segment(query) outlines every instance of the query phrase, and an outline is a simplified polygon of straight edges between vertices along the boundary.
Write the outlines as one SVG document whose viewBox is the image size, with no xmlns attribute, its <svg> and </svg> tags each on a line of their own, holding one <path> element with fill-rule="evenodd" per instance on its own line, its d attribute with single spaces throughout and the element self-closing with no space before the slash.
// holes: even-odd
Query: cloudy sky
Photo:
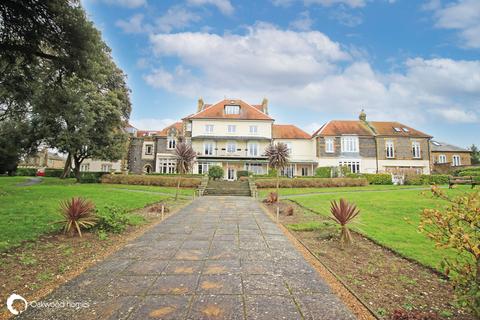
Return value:
<svg viewBox="0 0 480 320">
<path fill-rule="evenodd" d="M 439 140 L 465 147 L 473 143 L 480 144 L 480 0 L 426 0 L 422 1 L 402 0 L 186 0 L 179 1 L 157 0 L 82 0 L 83 5 L 113 51 L 114 60 L 127 73 L 133 101 L 132 123 L 141 129 L 158 129 L 195 111 L 197 98 L 202 97 L 208 103 L 214 103 L 224 98 L 239 98 L 251 103 L 260 103 L 265 96 L 270 102 L 270 113 L 278 123 L 293 123 L 311 133 L 326 121 L 333 119 L 355 119 L 363 107 L 370 120 L 397 120 L 433 135 Z"/>
</svg>

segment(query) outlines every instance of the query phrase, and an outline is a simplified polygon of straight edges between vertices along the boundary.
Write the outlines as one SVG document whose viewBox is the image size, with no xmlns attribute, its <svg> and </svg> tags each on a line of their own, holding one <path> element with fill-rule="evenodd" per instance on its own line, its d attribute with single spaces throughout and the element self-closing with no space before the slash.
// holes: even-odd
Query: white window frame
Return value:
<svg viewBox="0 0 480 320">
<path fill-rule="evenodd" d="M 283 142 L 287 147 L 287 149 L 290 155 L 292 154 L 292 143 L 290 142 Z"/>
<path fill-rule="evenodd" d="M 153 153 L 153 144 L 146 144 L 145 147 L 145 155 L 152 155 Z"/>
<path fill-rule="evenodd" d="M 214 125 L 212 124 L 206 124 L 205 127 L 205 133 L 209 134 L 213 133 L 214 129 Z"/>
<path fill-rule="evenodd" d="M 199 162 L 197 166 L 198 172 L 198 174 L 208 174 L 209 169 L 211 164 L 207 162 Z"/>
<path fill-rule="evenodd" d="M 358 136 L 342 136 L 341 139 L 341 151 L 347 153 L 358 153 L 359 151 L 359 141 Z"/>
<path fill-rule="evenodd" d="M 238 105 L 226 105 L 225 108 L 225 114 L 228 115 L 236 115 L 240 114 L 240 106 Z"/>
<path fill-rule="evenodd" d="M 421 157 L 421 146 L 419 142 L 417 141 L 413 141 L 412 144 L 412 154 L 414 159 L 420 159 Z"/>
<path fill-rule="evenodd" d="M 339 166 L 347 166 L 350 170 L 351 173 L 360 173 L 361 169 L 361 164 L 359 160 L 345 160 L 339 162 Z"/>
<path fill-rule="evenodd" d="M 228 142 L 227 143 L 226 148 L 226 152 L 230 154 L 235 153 L 236 151 L 236 142 L 232 141 Z"/>
<path fill-rule="evenodd" d="M 89 170 L 89 164 L 81 164 L 80 167 L 80 172 L 88 172 Z"/>
<path fill-rule="evenodd" d="M 167 149 L 170 149 L 171 150 L 176 148 L 176 141 L 175 137 L 171 136 L 170 135 L 167 139 Z"/>
<path fill-rule="evenodd" d="M 447 158 L 445 154 L 440 154 L 438 157 L 438 163 L 441 164 L 447 163 Z"/>
<path fill-rule="evenodd" d="M 159 157 L 158 162 L 159 173 L 166 174 L 172 174 L 176 173 L 176 160 L 171 158 L 160 158 Z"/>
<path fill-rule="evenodd" d="M 301 176 L 309 176 L 309 168 L 304 166 L 302 167 L 301 168 Z"/>
<path fill-rule="evenodd" d="M 248 155 L 251 157 L 255 157 L 259 156 L 259 146 L 258 142 L 248 142 Z"/>
<path fill-rule="evenodd" d="M 213 142 L 207 141 L 208 142 L 204 142 L 203 147 L 203 154 L 206 155 L 214 155 L 215 144 Z"/>
<path fill-rule="evenodd" d="M 236 133 L 236 125 L 227 125 L 227 132 L 230 133 Z"/>
<path fill-rule="evenodd" d="M 254 174 L 254 175 L 258 175 L 266 173 L 265 172 L 263 166 L 261 163 L 246 163 L 245 166 L 245 170 Z"/>
<path fill-rule="evenodd" d="M 328 138 L 325 138 L 325 152 L 328 153 L 333 153 L 335 152 L 334 147 L 334 138 L 330 137 L 326 137 Z"/>
<path fill-rule="evenodd" d="M 102 164 L 101 167 L 101 172 L 110 172 L 112 169 L 112 165 L 110 164 Z"/>
<path fill-rule="evenodd" d="M 258 126 L 256 125 L 250 125 L 249 130 L 250 134 L 254 134 L 254 135 L 258 134 Z"/>
<path fill-rule="evenodd" d="M 189 121 L 186 125 L 186 130 L 187 132 L 191 132 L 192 130 L 192 123 L 190 122 Z"/>
<path fill-rule="evenodd" d="M 395 158 L 395 145 L 393 140 L 387 140 L 385 143 L 385 154 L 387 159 L 391 159 Z"/>
<path fill-rule="evenodd" d="M 452 158 L 452 166 L 461 166 L 461 159 L 460 155 L 453 155 Z"/>
</svg>

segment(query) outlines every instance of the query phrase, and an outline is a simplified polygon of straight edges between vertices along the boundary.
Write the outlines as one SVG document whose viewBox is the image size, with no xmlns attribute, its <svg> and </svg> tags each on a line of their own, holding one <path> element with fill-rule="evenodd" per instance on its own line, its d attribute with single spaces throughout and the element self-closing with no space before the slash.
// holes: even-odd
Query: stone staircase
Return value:
<svg viewBox="0 0 480 320">
<path fill-rule="evenodd" d="M 203 193 L 204 196 L 214 195 L 231 196 L 251 196 L 250 186 L 248 181 L 218 181 L 210 180 L 207 185 Z"/>
</svg>

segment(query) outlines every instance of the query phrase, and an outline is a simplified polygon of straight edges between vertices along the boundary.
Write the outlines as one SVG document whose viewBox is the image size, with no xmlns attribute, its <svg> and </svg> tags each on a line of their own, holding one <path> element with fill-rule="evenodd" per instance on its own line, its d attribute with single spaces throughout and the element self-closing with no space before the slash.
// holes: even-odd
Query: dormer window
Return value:
<svg viewBox="0 0 480 320">
<path fill-rule="evenodd" d="M 402 129 L 403 131 L 408 133 L 409 131 L 409 129 L 404 127 Z"/>
<path fill-rule="evenodd" d="M 226 105 L 225 108 L 225 114 L 239 114 L 240 112 L 240 106 L 238 105 Z"/>
<path fill-rule="evenodd" d="M 175 149 L 176 147 L 176 141 L 175 137 L 171 136 L 170 135 L 167 139 L 167 149 Z"/>
<path fill-rule="evenodd" d="M 401 128 L 395 127 L 393 128 L 395 132 L 401 132 L 402 131 Z"/>
</svg>

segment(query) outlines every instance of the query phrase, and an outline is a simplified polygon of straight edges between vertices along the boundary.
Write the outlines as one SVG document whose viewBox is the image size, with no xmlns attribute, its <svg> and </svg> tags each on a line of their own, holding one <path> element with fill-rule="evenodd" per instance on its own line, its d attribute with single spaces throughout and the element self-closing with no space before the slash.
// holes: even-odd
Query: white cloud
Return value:
<svg viewBox="0 0 480 320">
<path fill-rule="evenodd" d="M 336 20 L 340 23 L 346 26 L 350 27 L 354 27 L 360 25 L 363 21 L 363 20 L 362 16 L 358 13 L 351 13 L 346 10 L 342 7 L 332 12 L 330 16 L 331 18 Z"/>
<path fill-rule="evenodd" d="M 135 8 L 139 7 L 144 6 L 148 3 L 147 2 L 146 0 L 100 0 L 106 3 L 111 5 L 115 5 L 130 8 Z"/>
<path fill-rule="evenodd" d="M 290 26 L 294 29 L 302 31 L 306 31 L 310 30 L 313 24 L 313 20 L 310 17 L 310 15 L 308 11 L 303 11 L 305 12 L 300 13 L 299 17 L 295 20 L 290 23 Z"/>
<path fill-rule="evenodd" d="M 480 48 L 480 1 L 476 0 L 460 0 L 442 7 L 439 1 L 430 1 L 425 8 L 433 10 L 436 21 L 435 25 L 437 28 L 457 30 L 463 46 L 470 48 Z"/>
<path fill-rule="evenodd" d="M 196 22 L 201 20 L 201 17 L 197 14 L 190 11 L 180 6 L 174 6 L 169 8 L 166 13 L 162 16 L 156 19 L 156 28 L 162 32 L 170 32 L 175 29 L 181 29 L 189 26 L 191 23 Z"/>
<path fill-rule="evenodd" d="M 145 29 L 143 25 L 143 15 L 141 14 L 136 14 L 129 19 L 127 20 L 118 20 L 115 24 L 116 26 L 120 28 L 126 33 L 141 33 L 145 31 Z"/>
<path fill-rule="evenodd" d="M 282 6 L 286 7 L 290 5 L 295 2 L 302 2 L 306 5 L 310 5 L 317 4 L 324 6 L 331 6 L 341 4 L 354 8 L 362 7 L 366 5 L 366 0 L 271 0 L 274 5 L 277 6 Z"/>
<path fill-rule="evenodd" d="M 188 3 L 192 5 L 200 6 L 207 5 L 212 5 L 218 8 L 222 13 L 226 15 L 230 15 L 234 13 L 234 8 L 230 1 L 231 0 L 188 0 Z"/>
<path fill-rule="evenodd" d="M 179 61 L 174 69 L 159 68 L 145 75 L 144 79 L 151 86 L 191 98 L 202 96 L 207 101 L 215 101 L 225 96 L 242 98 L 248 101 L 259 101 L 266 95 L 276 107 L 298 108 L 299 112 L 311 112 L 307 109 L 319 112 L 349 114 L 354 118 L 362 107 L 366 108 L 369 118 L 384 119 L 398 119 L 414 125 L 433 118 L 461 122 L 468 118 L 475 123 L 479 121 L 478 111 L 480 98 L 480 61 L 463 61 L 447 59 L 408 59 L 403 65 L 401 72 L 383 73 L 375 71 L 369 63 L 353 55 L 347 49 L 318 31 L 305 32 L 285 30 L 266 24 L 257 24 L 242 35 L 229 34 L 221 35 L 200 32 L 152 35 L 150 39 L 157 61 L 161 62 L 164 57 L 174 58 Z M 451 108 L 457 111 L 445 112 Z"/>
<path fill-rule="evenodd" d="M 136 128 L 140 130 L 149 130 L 153 131 L 157 130 L 161 130 L 170 125 L 176 122 L 178 120 L 168 119 L 142 118 L 138 118 L 140 119 L 130 119 L 130 123 Z"/>
</svg>

